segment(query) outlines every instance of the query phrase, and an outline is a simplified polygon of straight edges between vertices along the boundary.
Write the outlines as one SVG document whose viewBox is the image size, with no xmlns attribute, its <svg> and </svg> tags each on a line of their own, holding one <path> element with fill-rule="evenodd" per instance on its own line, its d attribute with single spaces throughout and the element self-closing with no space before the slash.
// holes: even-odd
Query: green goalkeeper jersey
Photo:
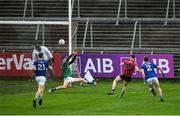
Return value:
<svg viewBox="0 0 180 116">
<path fill-rule="evenodd" d="M 70 67 L 71 64 L 75 61 L 76 57 L 76 55 L 71 54 L 71 55 L 64 59 L 62 63 L 61 68 L 64 74 L 64 79 L 66 79 L 68 77 L 72 77 L 72 71 Z"/>
<path fill-rule="evenodd" d="M 68 78 L 66 77 L 71 77 L 72 76 L 72 72 L 69 64 L 67 61 L 63 61 L 62 64 L 61 68 L 64 74 L 64 79 Z"/>
</svg>

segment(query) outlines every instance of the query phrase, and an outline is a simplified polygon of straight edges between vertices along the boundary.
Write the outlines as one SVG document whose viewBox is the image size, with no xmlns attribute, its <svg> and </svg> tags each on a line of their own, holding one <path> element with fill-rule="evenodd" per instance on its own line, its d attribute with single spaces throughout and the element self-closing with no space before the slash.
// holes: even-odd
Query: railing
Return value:
<svg viewBox="0 0 180 116">
<path fill-rule="evenodd" d="M 23 14 L 23 20 L 26 16 L 26 14 L 28 3 L 29 0 L 25 0 L 25 2 Z M 31 17 L 34 17 L 34 9 L 33 0 L 30 0 L 31 8 Z M 78 7 L 77 5 L 78 9 L 78 17 L 80 17 L 80 0 L 77 0 L 77 3 Z M 76 0 L 72 0 L 72 5 L 71 3 L 72 7 L 71 5 L 72 10 L 71 10 L 73 14 L 74 1 Z"/>
<path fill-rule="evenodd" d="M 83 43 L 82 47 L 85 48 L 85 45 L 87 32 L 89 21 L 88 19 L 86 22 L 86 24 L 84 36 Z M 84 51 L 82 49 L 82 55 Z"/>
<path fill-rule="evenodd" d="M 121 18 L 127 18 L 128 16 L 127 11 L 127 7 L 128 3 L 127 5 L 127 0 L 121 1 L 123 0 L 119 0 L 119 5 L 117 11 L 117 16 L 116 14 L 117 18 L 116 23 L 117 25 L 119 20 L 118 20 L 120 17 L 120 13 L 122 4 L 124 1 L 124 17 Z M 27 8 L 29 1 L 31 6 L 30 8 L 31 16 L 32 17 L 34 17 L 34 0 L 23 0 L 25 1 L 24 6 L 24 10 L 22 16 L 24 19 L 26 16 Z M 169 11 L 170 9 L 169 10 L 170 6 L 169 8 L 171 1 L 173 6 L 173 8 L 172 6 L 173 14 L 173 18 L 176 18 L 176 4 L 175 0 L 167 0 L 166 16 L 163 18 L 167 19 L 169 15 Z M 80 17 L 80 13 L 81 11 L 80 6 L 81 8 L 80 4 L 80 0 L 72 0 L 72 10 L 73 12 L 74 2 L 77 2 L 77 11 L 78 9 L 77 13 L 77 17 L 81 18 Z M 167 24 L 167 20 L 166 19 L 165 24 Z"/>
<path fill-rule="evenodd" d="M 28 3 L 28 0 L 25 0 L 24 11 L 23 16 L 23 20 L 26 16 L 27 7 Z M 33 0 L 29 1 L 31 2 L 31 17 L 34 17 L 34 14 L 33 11 L 34 13 L 33 8 L 34 10 L 33 5 Z"/>
<path fill-rule="evenodd" d="M 78 47 L 79 50 L 95 51 L 99 50 L 100 51 L 107 51 L 105 52 L 110 51 L 118 51 L 116 52 L 123 51 L 132 51 L 130 50 L 137 51 L 148 51 L 147 54 L 148 52 L 151 53 L 153 51 L 160 51 L 164 52 L 162 51 L 166 52 L 167 51 L 176 53 L 180 53 L 180 48 L 137 48 L 123 47 L 103 47 L 105 48 L 99 47 L 92 47 L 94 48 L 90 47 Z"/>
<path fill-rule="evenodd" d="M 80 15 L 80 0 L 77 0 L 78 16 L 79 17 L 75 17 L 71 19 L 74 21 L 79 21 L 81 22 L 86 21 L 86 25 L 84 35 L 83 43 L 82 47 L 85 48 L 85 45 L 87 32 L 89 21 L 90 23 L 91 47 L 93 47 L 93 25 L 92 27 L 93 22 L 103 22 L 101 21 L 108 22 L 116 22 L 116 24 L 118 24 L 120 20 L 122 23 L 122 21 L 126 22 L 131 21 L 135 22 L 134 30 L 132 39 L 131 50 L 132 50 L 134 46 L 134 42 L 136 33 L 136 29 L 138 22 L 139 24 L 139 46 L 141 49 L 141 22 L 148 21 L 156 21 L 160 22 L 164 21 L 165 23 L 173 21 L 173 22 L 180 21 L 180 18 L 176 18 L 175 7 L 175 0 L 172 0 L 173 6 L 173 16 L 172 18 L 168 18 L 169 12 L 169 8 L 171 0 L 168 0 L 167 5 L 166 13 L 166 17 L 164 18 L 127 18 L 127 0 L 124 0 L 125 16 L 126 17 L 120 18 L 120 14 L 121 8 L 122 0 L 119 0 L 119 4 L 117 16 L 116 18 L 81 18 Z M 23 16 L 22 18 L 10 18 L 9 19 L 13 20 L 11 19 L 19 20 L 23 19 L 23 21 L 26 21 L 23 24 L 27 23 L 32 24 L 32 22 L 38 24 L 36 33 L 35 40 L 37 40 L 39 28 L 39 25 L 42 24 L 42 37 L 44 41 L 44 24 L 46 24 L 48 22 L 50 23 L 51 22 L 46 20 L 50 20 L 52 19 L 57 21 L 60 18 L 37 18 L 32 16 L 34 16 L 33 9 L 33 0 L 30 0 L 31 3 L 31 17 L 26 17 L 26 14 L 28 2 L 29 0 L 25 0 L 25 2 Z M 21 22 L 11 21 L 2 21 L 0 24 L 12 24 L 16 22 L 18 24 L 22 23 Z M 72 7 L 71 11 L 73 12 L 74 0 L 72 0 L 72 2 L 71 7 Z M 8 19 L 8 18 L 7 16 L 6 18 L 0 17 L 0 20 Z M 67 18 L 62 19 L 62 18 L 59 20 L 67 20 Z M 58 24 L 53 22 L 52 22 L 51 24 Z M 37 21 L 32 21 L 30 20 L 35 20 Z M 37 20 L 42 20 L 38 22 Z M 43 44 L 44 46 L 44 42 L 43 40 Z"/>
<path fill-rule="evenodd" d="M 169 13 L 169 8 L 171 0 L 168 0 L 166 12 L 166 18 L 165 25 L 167 25 L 167 21 Z M 176 15 L 175 12 L 175 0 L 173 0 L 173 18 L 177 17 L 174 15 Z"/>
<path fill-rule="evenodd" d="M 134 27 L 134 31 L 132 41 L 130 54 L 134 53 L 133 52 L 134 44 L 136 32 L 136 28 L 137 28 L 138 21 L 136 21 Z"/>
<path fill-rule="evenodd" d="M 118 25 L 119 21 L 118 19 L 120 18 L 120 14 L 121 8 L 122 0 L 119 0 L 119 5 L 118 9 L 117 18 L 116 25 Z M 125 17 L 123 18 L 127 18 L 127 0 L 124 0 L 125 4 Z"/>
<path fill-rule="evenodd" d="M 151 18 L 128 18 L 124 19 L 120 18 L 118 20 L 122 22 L 135 22 L 134 27 L 133 35 L 131 44 L 130 49 L 131 47 L 130 51 L 131 55 L 133 53 L 134 47 L 135 38 L 137 29 L 137 25 L 139 29 L 138 31 L 139 33 L 138 32 L 139 36 L 138 34 L 139 40 L 139 48 L 143 47 L 142 46 L 142 42 L 141 44 L 142 41 L 141 32 L 142 34 L 141 30 L 142 32 L 141 27 L 141 22 L 163 22 L 167 20 L 169 22 L 180 22 L 180 18 L 170 18 L 166 19 L 162 18 L 153 18 L 155 19 Z M 116 18 L 91 18 L 87 19 L 83 18 L 79 18 L 82 22 L 85 21 L 86 21 L 86 24 L 84 34 L 83 44 L 82 48 L 87 48 L 85 47 L 86 37 L 87 32 L 89 21 L 92 26 L 93 22 L 115 22 L 116 20 Z M 92 36 L 93 38 L 92 28 L 94 27 L 91 27 L 90 31 L 90 35 L 91 41 L 90 46 L 93 47 L 92 40 L 93 42 Z M 84 49 L 82 49 L 82 54 L 84 51 Z"/>
<path fill-rule="evenodd" d="M 44 24 L 40 25 L 42 26 L 42 43 L 43 47 L 45 45 L 45 41 L 44 32 L 45 34 L 44 29 Z M 36 34 L 35 37 L 35 41 L 39 40 L 38 39 L 39 32 L 39 28 L 40 24 L 37 24 Z"/>
</svg>

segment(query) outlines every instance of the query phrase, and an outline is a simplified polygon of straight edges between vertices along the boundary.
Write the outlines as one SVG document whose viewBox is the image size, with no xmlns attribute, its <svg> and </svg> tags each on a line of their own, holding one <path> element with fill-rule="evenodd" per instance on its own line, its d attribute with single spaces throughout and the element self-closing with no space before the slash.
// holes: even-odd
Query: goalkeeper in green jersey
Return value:
<svg viewBox="0 0 180 116">
<path fill-rule="evenodd" d="M 72 75 L 72 71 L 70 67 L 70 66 L 76 59 L 77 54 L 77 50 L 76 49 L 71 52 L 73 53 L 66 58 L 62 60 L 64 61 L 62 63 L 61 68 L 64 74 L 64 80 L 63 85 L 52 88 L 49 89 L 49 92 L 52 92 L 59 89 L 63 89 L 68 88 L 71 84 L 76 82 L 80 82 L 92 85 L 94 85 L 97 83 L 93 82 L 89 82 L 83 78 L 79 77 L 77 78 L 73 78 Z"/>
</svg>

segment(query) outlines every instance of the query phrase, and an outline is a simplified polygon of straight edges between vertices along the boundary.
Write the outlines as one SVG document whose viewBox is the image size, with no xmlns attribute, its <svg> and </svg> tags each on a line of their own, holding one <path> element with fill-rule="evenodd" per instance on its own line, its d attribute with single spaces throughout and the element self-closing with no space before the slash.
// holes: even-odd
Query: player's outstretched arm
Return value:
<svg viewBox="0 0 180 116">
<path fill-rule="evenodd" d="M 71 61 L 69 61 L 69 65 L 73 63 L 76 59 L 76 55 L 73 55 L 73 57 Z"/>
<path fill-rule="evenodd" d="M 51 59 L 53 58 L 53 56 L 50 51 L 47 47 L 43 46 L 42 49 L 44 49 L 45 52 L 48 58 Z"/>
<path fill-rule="evenodd" d="M 74 49 L 72 52 L 72 57 L 73 57 L 71 61 L 69 61 L 69 65 L 73 63 L 76 59 L 77 53 L 77 49 Z"/>
</svg>

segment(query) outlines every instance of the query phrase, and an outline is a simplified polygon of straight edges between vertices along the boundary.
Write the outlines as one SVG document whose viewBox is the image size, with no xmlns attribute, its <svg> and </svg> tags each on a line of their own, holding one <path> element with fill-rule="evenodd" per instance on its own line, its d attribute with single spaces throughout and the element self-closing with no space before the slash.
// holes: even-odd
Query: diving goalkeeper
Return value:
<svg viewBox="0 0 180 116">
<path fill-rule="evenodd" d="M 79 77 L 77 78 L 73 78 L 72 75 L 72 71 L 70 67 L 71 64 L 75 61 L 77 54 L 77 50 L 75 50 L 77 49 L 73 50 L 71 55 L 70 55 L 66 58 L 64 58 L 62 63 L 61 68 L 64 74 L 64 80 L 63 85 L 52 88 L 49 89 L 49 91 L 50 93 L 59 89 L 64 89 L 69 87 L 70 85 L 71 84 L 77 82 L 82 82 L 87 84 L 94 85 L 97 83 L 93 82 L 89 82 L 83 78 Z"/>
</svg>

